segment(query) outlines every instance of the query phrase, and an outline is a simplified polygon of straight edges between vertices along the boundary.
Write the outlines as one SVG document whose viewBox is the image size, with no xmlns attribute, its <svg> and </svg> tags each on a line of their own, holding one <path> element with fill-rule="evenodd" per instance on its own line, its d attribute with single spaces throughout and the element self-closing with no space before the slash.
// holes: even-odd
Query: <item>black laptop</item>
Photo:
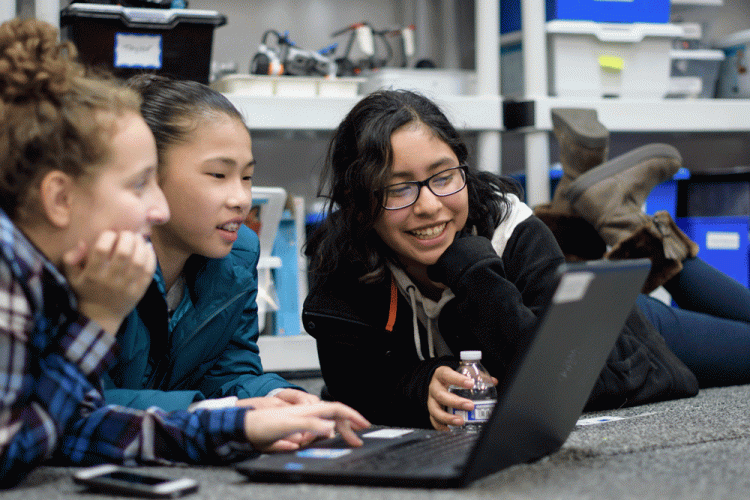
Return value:
<svg viewBox="0 0 750 500">
<path fill-rule="evenodd" d="M 560 266 L 558 283 L 529 343 L 513 361 L 507 377 L 498 384 L 498 401 L 488 421 L 480 432 L 457 431 L 449 432 L 421 429 L 374 427 L 358 432 L 364 441 L 363 447 L 351 448 L 339 437 L 318 441 L 303 449 L 292 452 L 262 455 L 237 464 L 236 469 L 254 482 L 298 482 L 417 487 L 459 487 L 511 465 L 531 462 L 558 450 L 573 430 L 598 376 L 621 330 L 650 269 L 650 261 L 642 259 L 625 261 L 600 261 Z"/>
</svg>

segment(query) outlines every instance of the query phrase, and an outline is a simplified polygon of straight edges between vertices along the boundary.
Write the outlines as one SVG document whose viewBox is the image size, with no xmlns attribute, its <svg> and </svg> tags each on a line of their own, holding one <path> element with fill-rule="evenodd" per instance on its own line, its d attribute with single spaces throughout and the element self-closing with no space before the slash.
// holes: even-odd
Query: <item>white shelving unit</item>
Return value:
<svg viewBox="0 0 750 500">
<path fill-rule="evenodd" d="M 279 96 L 269 97 L 242 95 L 227 93 L 226 95 L 246 118 L 248 127 L 254 130 L 279 131 L 289 130 L 312 131 L 333 131 L 344 117 L 359 100 L 362 96 L 350 98 L 324 97 L 287 97 Z M 500 132 L 502 125 L 502 103 L 499 95 L 484 95 L 480 96 L 439 96 L 436 100 L 457 126 L 464 130 L 482 132 Z"/>
<path fill-rule="evenodd" d="M 552 129 L 550 110 L 555 107 L 583 107 L 596 109 L 600 121 L 612 132 L 743 132 L 750 131 L 750 100 L 712 99 L 665 99 L 643 100 L 612 98 L 573 99 L 548 96 L 547 53 L 545 23 L 546 16 L 544 0 L 521 0 L 522 32 L 524 76 L 524 97 L 513 103 L 505 103 L 506 128 L 510 128 L 509 121 L 515 121 L 514 126 L 524 133 L 524 145 L 526 156 L 526 184 L 528 201 L 532 205 L 548 201 L 550 197 L 549 174 L 549 133 Z M 722 6 L 723 0 L 672 0 L 672 4 L 681 7 L 708 6 Z"/>
<path fill-rule="evenodd" d="M 750 131 L 750 101 L 735 99 L 664 99 L 642 100 L 614 98 L 610 99 L 576 99 L 545 96 L 533 98 L 533 127 L 529 130 L 552 131 L 550 111 L 556 107 L 580 107 L 597 109 L 598 118 L 611 132 L 739 132 Z"/>
</svg>

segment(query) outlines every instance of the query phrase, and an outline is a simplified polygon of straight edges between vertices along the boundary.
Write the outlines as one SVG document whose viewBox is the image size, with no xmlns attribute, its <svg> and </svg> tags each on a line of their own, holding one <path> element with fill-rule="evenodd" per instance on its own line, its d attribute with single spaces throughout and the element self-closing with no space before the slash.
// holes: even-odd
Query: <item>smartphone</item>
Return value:
<svg viewBox="0 0 750 500">
<path fill-rule="evenodd" d="M 116 465 L 105 464 L 80 470 L 74 473 L 73 478 L 75 482 L 103 492 L 128 494 L 154 498 L 172 498 L 195 492 L 198 488 L 198 484 L 195 480 L 188 478 L 173 479 L 146 474 Z"/>
</svg>

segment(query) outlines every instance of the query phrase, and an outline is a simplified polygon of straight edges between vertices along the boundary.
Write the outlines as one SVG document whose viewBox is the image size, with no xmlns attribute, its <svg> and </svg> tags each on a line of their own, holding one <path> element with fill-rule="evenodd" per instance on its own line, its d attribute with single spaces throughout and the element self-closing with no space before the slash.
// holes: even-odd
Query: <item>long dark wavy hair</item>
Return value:
<svg viewBox="0 0 750 500">
<path fill-rule="evenodd" d="M 356 273 L 361 281 L 376 282 L 386 277 L 386 260 L 395 260 L 395 255 L 380 239 L 373 227 L 382 211 L 383 189 L 387 184 L 392 164 L 393 154 L 391 139 L 393 133 L 408 124 L 421 122 L 452 149 L 460 164 L 468 164 L 468 148 L 457 131 L 437 105 L 427 98 L 415 92 L 403 90 L 386 90 L 375 92 L 365 97 L 351 110 L 338 127 L 329 145 L 326 161 L 321 177 L 318 196 L 327 199 L 325 219 L 307 242 L 306 254 L 311 257 L 310 270 L 314 281 L 324 278 L 337 270 Z M 506 193 L 520 194 L 520 187 L 513 181 L 469 167 L 467 174 L 469 212 L 466 228 L 476 228 L 477 234 L 489 237 L 508 212 L 509 204 Z"/>
</svg>

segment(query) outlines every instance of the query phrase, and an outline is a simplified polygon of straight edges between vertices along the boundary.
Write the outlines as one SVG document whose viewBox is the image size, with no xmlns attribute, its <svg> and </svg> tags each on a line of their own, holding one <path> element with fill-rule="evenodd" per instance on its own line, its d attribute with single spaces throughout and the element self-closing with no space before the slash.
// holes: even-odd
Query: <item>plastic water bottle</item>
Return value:
<svg viewBox="0 0 750 500">
<path fill-rule="evenodd" d="M 472 378 L 474 382 L 474 387 L 470 389 L 452 385 L 447 388 L 450 392 L 474 402 L 474 409 L 469 411 L 452 408 L 447 409 L 453 414 L 463 416 L 465 423 L 464 427 L 448 426 L 452 429 L 465 429 L 471 431 L 479 431 L 483 425 L 488 419 L 497 400 L 497 392 L 490 375 L 480 362 L 482 355 L 481 351 L 461 351 L 460 356 L 461 361 L 457 371 Z"/>
</svg>

